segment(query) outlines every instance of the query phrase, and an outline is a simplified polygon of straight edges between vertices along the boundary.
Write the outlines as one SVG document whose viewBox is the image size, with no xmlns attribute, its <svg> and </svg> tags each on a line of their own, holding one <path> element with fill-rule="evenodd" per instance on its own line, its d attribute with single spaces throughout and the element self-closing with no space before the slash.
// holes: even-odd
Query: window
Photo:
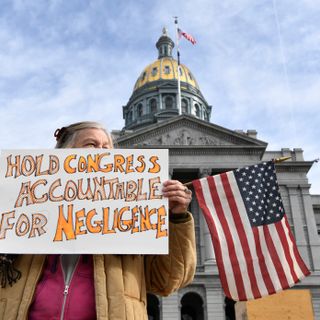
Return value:
<svg viewBox="0 0 320 320">
<path fill-rule="evenodd" d="M 190 292 L 184 295 L 181 300 L 181 320 L 190 319 L 204 320 L 203 300 L 202 300 L 201 296 L 196 293 Z"/>
<path fill-rule="evenodd" d="M 182 113 L 188 113 L 188 103 L 186 99 L 182 99 L 181 104 Z"/>
<path fill-rule="evenodd" d="M 143 115 L 143 107 L 141 103 L 137 106 L 137 116 L 140 117 Z"/>
<path fill-rule="evenodd" d="M 164 69 L 164 73 L 166 74 L 170 74 L 170 67 L 169 66 L 165 66 Z"/>
<path fill-rule="evenodd" d="M 147 293 L 147 307 L 148 319 L 153 320 L 160 320 L 160 305 L 159 300 L 155 295 Z"/>
<path fill-rule="evenodd" d="M 152 70 L 152 75 L 153 77 L 156 76 L 157 72 L 157 67 L 154 67 Z"/>
<path fill-rule="evenodd" d="M 156 98 L 155 100 L 154 98 L 150 100 L 150 111 L 152 114 L 156 113 L 157 109 L 157 103 Z"/>
<path fill-rule="evenodd" d="M 173 107 L 173 98 L 171 96 L 167 96 L 165 99 L 165 108 L 168 109 L 172 109 Z"/>
<path fill-rule="evenodd" d="M 195 104 L 195 113 L 197 117 L 200 117 L 200 108 L 198 104 Z"/>
</svg>

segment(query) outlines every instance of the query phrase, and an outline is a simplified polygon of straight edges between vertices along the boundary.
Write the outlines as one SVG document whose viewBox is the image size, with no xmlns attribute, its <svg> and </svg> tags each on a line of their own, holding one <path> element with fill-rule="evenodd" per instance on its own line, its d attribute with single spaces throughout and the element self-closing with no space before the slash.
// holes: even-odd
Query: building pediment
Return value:
<svg viewBox="0 0 320 320">
<path fill-rule="evenodd" d="M 119 147 L 128 147 L 137 146 L 142 148 L 145 146 L 151 147 L 153 146 L 157 147 L 161 146 L 174 147 L 182 146 L 225 147 L 232 147 L 236 146 L 243 147 L 259 147 L 266 148 L 267 143 L 251 137 L 244 133 L 240 133 L 196 118 L 188 115 L 181 115 L 162 122 L 145 127 L 130 133 L 125 133 L 119 136 L 116 140 Z"/>
</svg>

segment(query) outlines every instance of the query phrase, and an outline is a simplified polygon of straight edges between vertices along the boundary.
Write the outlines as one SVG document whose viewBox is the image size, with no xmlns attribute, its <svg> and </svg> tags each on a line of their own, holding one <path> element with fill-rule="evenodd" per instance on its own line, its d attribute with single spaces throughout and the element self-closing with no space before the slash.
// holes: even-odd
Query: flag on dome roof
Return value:
<svg viewBox="0 0 320 320">
<path fill-rule="evenodd" d="M 259 298 L 291 287 L 310 273 L 299 253 L 289 226 L 279 191 L 274 162 L 270 161 L 212 176 L 193 181 L 197 198 L 209 228 L 211 234 L 221 281 L 226 296 L 236 301 L 244 301 Z"/>
<path fill-rule="evenodd" d="M 180 40 L 181 36 L 182 36 L 192 43 L 193 45 L 196 44 L 196 39 L 191 35 L 183 31 L 179 28 L 178 29 L 178 35 Z"/>
</svg>

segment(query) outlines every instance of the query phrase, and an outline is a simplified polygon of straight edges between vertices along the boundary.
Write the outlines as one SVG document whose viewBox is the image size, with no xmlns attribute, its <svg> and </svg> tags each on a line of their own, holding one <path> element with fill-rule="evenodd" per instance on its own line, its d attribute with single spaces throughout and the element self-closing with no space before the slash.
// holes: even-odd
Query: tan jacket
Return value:
<svg viewBox="0 0 320 320">
<path fill-rule="evenodd" d="M 170 223 L 169 255 L 156 255 L 152 256 L 134 255 L 94 255 L 94 278 L 97 320 L 147 320 L 146 303 L 146 291 L 164 296 L 168 295 L 174 291 L 190 283 L 194 275 L 196 264 L 196 258 L 194 226 L 191 214 L 185 223 Z M 0 289 L 0 320 L 22 320 L 27 319 L 28 311 L 38 281 L 41 275 L 46 255 L 21 255 L 14 265 L 22 272 L 22 277 L 13 287 L 8 286 L 4 289 Z"/>
</svg>

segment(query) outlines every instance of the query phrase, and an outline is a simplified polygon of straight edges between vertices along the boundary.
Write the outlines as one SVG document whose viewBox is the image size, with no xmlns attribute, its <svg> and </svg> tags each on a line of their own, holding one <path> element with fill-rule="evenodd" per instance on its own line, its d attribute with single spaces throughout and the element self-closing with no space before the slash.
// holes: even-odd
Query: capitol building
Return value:
<svg viewBox="0 0 320 320">
<path fill-rule="evenodd" d="M 284 207 L 301 256 L 311 271 L 311 275 L 292 288 L 279 295 L 277 307 L 265 297 L 251 302 L 238 304 L 225 298 L 221 285 L 210 235 L 205 221 L 194 195 L 190 208 L 194 218 L 197 247 L 197 268 L 193 283 L 166 298 L 148 294 L 148 308 L 149 320 L 213 320 L 234 319 L 234 312 L 242 312 L 241 319 L 263 319 L 251 317 L 255 310 L 262 310 L 267 315 L 270 308 L 278 311 L 279 317 L 270 319 L 320 319 L 320 195 L 311 195 L 307 174 L 314 162 L 303 159 L 303 150 L 299 148 L 290 149 L 285 147 L 273 151 L 267 150 L 267 142 L 259 140 L 256 130 L 241 131 L 223 127 L 210 121 L 212 108 L 203 95 L 193 72 L 185 65 L 180 65 L 181 97 L 181 115 L 178 109 L 178 63 L 173 57 L 174 43 L 164 29 L 162 34 L 156 43 L 157 59 L 145 67 L 135 82 L 133 91 L 127 103 L 123 108 L 124 128 L 112 132 L 118 148 L 162 148 L 169 149 L 169 173 L 172 179 L 177 179 L 184 183 L 192 180 L 281 157 L 291 157 L 289 160 L 276 165 L 277 174 Z M 291 318 L 284 315 L 291 313 Z M 309 313 L 309 318 L 304 315 Z"/>
</svg>

